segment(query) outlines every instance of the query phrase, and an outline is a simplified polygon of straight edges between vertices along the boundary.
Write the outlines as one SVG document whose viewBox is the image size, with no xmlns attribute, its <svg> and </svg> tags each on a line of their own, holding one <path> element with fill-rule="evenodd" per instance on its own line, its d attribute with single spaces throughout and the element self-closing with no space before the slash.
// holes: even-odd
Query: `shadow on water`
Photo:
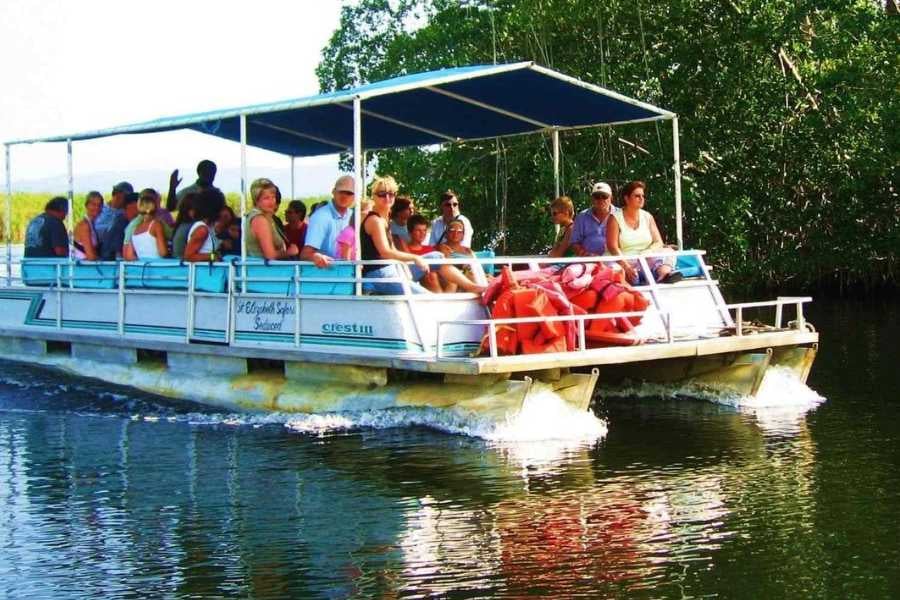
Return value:
<svg viewBox="0 0 900 600">
<path fill-rule="evenodd" d="M 33 370 L 5 370 L 0 385 L 0 591 L 15 597 L 241 597 L 572 596 L 888 597 L 898 581 L 898 441 L 896 361 L 897 314 L 826 307 L 809 318 L 823 330 L 822 349 L 810 383 L 829 400 L 815 409 L 767 407 L 747 409 L 682 398 L 620 398 L 605 400 L 598 408 L 610 431 L 598 441 L 499 442 L 439 433 L 424 427 L 328 429 L 300 435 L 280 421 L 203 412 L 191 403 L 176 403 Z M 834 336 L 844 324 L 853 326 L 854 335 Z"/>
</svg>

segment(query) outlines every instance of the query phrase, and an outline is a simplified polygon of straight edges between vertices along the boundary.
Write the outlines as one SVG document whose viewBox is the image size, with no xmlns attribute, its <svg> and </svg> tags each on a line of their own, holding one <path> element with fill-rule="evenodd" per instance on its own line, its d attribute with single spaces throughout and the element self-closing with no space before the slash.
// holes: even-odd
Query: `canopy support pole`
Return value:
<svg viewBox="0 0 900 600">
<path fill-rule="evenodd" d="M 290 160 L 290 192 L 291 190 L 290 200 L 292 201 L 296 199 L 295 192 L 295 157 L 291 155 Z"/>
<path fill-rule="evenodd" d="M 553 155 L 554 180 L 555 184 L 555 193 L 554 198 L 558 198 L 560 195 L 560 157 L 559 134 L 559 129 L 555 127 L 552 131 Z"/>
<path fill-rule="evenodd" d="M 357 256 L 350 257 L 358 261 L 361 257 L 361 239 L 360 235 L 361 227 L 361 220 L 360 215 L 362 198 L 364 194 L 364 186 L 362 164 L 363 157 L 362 138 L 362 114 L 360 97 L 356 96 L 353 100 L 353 145 L 354 158 L 353 162 L 354 174 L 355 199 L 354 214 L 356 248 Z M 355 275 L 357 279 L 355 292 L 357 296 L 361 295 L 362 282 L 358 280 L 362 274 L 361 265 L 357 264 L 355 268 Z"/>
<path fill-rule="evenodd" d="M 247 123 L 246 114 L 240 114 L 240 162 L 241 174 L 240 185 L 241 189 L 240 210 L 240 217 L 242 226 L 241 245 L 241 262 L 242 266 L 241 283 L 241 293 L 246 294 L 246 279 L 247 275 L 246 260 L 247 256 L 246 249 L 247 236 L 249 229 L 249 223 L 245 223 L 247 187 L 247 163 L 246 159 L 247 139 Z"/>
<path fill-rule="evenodd" d="M 674 161 L 673 165 L 674 175 L 675 214 L 676 222 L 676 237 L 678 249 L 684 250 L 683 235 L 683 218 L 682 207 L 681 184 L 681 171 L 680 156 L 679 135 L 678 116 L 673 116 L 672 120 L 673 142 L 673 149 Z"/>
<path fill-rule="evenodd" d="M 71 247 L 71 240 L 74 239 L 74 228 L 73 224 L 74 218 L 74 187 L 73 164 L 73 157 L 72 140 L 67 138 L 67 168 L 68 190 L 67 201 L 68 205 L 67 220 L 67 227 L 69 234 Z M 71 248 L 67 248 L 67 254 L 70 264 L 73 259 Z"/>
<path fill-rule="evenodd" d="M 5 222 L 6 254 L 6 271 L 7 287 L 12 286 L 11 231 L 11 213 L 12 195 L 11 172 L 11 165 L 10 161 L 11 151 L 9 144 L 5 144 L 5 165 L 6 187 L 6 217 Z"/>
</svg>

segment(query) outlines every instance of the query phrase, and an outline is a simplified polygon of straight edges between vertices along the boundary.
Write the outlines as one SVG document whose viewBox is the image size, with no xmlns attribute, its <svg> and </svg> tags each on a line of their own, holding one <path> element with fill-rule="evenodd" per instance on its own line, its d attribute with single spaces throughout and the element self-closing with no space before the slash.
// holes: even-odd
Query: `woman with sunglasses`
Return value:
<svg viewBox="0 0 900 600">
<path fill-rule="evenodd" d="M 607 221 L 606 237 L 609 255 L 620 255 L 658 254 L 646 259 L 647 265 L 657 283 L 678 283 L 684 276 L 675 269 L 676 259 L 672 247 L 665 245 L 652 215 L 643 209 L 645 202 L 645 183 L 641 181 L 631 181 L 623 191 L 624 204 L 622 210 Z M 620 260 L 620 264 L 629 283 L 634 285 L 639 283 L 641 276 L 639 260 Z"/>
<path fill-rule="evenodd" d="M 448 258 L 457 259 L 475 258 L 474 252 L 469 248 L 463 245 L 462 241 L 465 237 L 466 229 L 464 222 L 461 219 L 457 218 L 450 221 L 444 233 L 444 239 L 438 244 L 437 249 L 444 256 Z M 474 277 L 470 265 L 463 265 L 460 272 L 466 277 L 467 281 L 472 281 Z M 456 291 L 456 285 L 452 282 L 446 282 L 445 291 Z"/>
<path fill-rule="evenodd" d="M 464 223 L 466 232 L 461 243 L 467 247 L 471 247 L 471 243 L 473 230 L 471 223 L 460 211 L 460 203 L 456 194 L 453 190 L 448 190 L 442 194 L 440 203 L 441 215 L 432 222 L 431 233 L 429 240 L 429 245 L 437 246 L 446 237 L 444 234 L 446 228 L 452 220 L 460 220 Z"/>
<path fill-rule="evenodd" d="M 440 287 L 434 288 L 436 281 L 433 275 L 429 277 L 430 269 L 426 259 L 444 258 L 442 254 L 435 252 L 420 256 L 400 251 L 393 247 L 388 224 L 391 208 L 395 200 L 398 187 L 396 182 L 391 176 L 376 178 L 372 185 L 372 194 L 373 206 L 362 222 L 360 234 L 361 260 L 390 260 L 411 261 L 410 270 L 413 281 L 409 284 L 411 293 L 427 293 L 428 289 L 417 283 L 421 280 L 423 284 L 434 291 L 440 291 Z M 438 269 L 444 279 L 456 284 L 459 288 L 469 292 L 480 293 L 485 288 L 469 281 L 461 272 L 450 265 L 443 265 Z M 363 265 L 363 276 L 374 279 L 391 278 L 400 278 L 395 264 L 387 265 Z M 363 289 L 371 292 L 394 295 L 404 293 L 403 286 L 399 281 L 373 281 L 364 284 Z"/>
</svg>

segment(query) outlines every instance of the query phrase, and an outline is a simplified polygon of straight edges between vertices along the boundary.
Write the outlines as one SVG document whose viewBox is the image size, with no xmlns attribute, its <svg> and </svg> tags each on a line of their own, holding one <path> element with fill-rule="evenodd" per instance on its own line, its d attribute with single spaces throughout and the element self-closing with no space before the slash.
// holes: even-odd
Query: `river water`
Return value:
<svg viewBox="0 0 900 600">
<path fill-rule="evenodd" d="M 599 400 L 594 416 L 550 409 L 491 430 L 476 423 L 446 422 L 430 411 L 328 418 L 230 415 L 7 363 L 0 364 L 0 598 L 172 598 L 517 597 L 540 594 L 555 597 L 887 598 L 900 596 L 900 368 L 900 312 L 896 304 L 831 302 L 814 305 L 807 316 L 822 332 L 821 350 L 807 387 L 775 372 L 755 401 L 691 399 L 671 389 L 628 391 Z"/>
</svg>

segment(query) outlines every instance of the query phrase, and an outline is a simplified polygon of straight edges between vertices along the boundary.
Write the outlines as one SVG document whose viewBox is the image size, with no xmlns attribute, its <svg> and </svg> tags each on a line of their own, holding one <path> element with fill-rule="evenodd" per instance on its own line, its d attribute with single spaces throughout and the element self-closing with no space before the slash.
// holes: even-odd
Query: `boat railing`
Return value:
<svg viewBox="0 0 900 600">
<path fill-rule="evenodd" d="M 451 326 L 481 326 L 485 328 L 490 358 L 498 358 L 497 331 L 498 326 L 507 325 L 532 324 L 551 322 L 576 322 L 578 329 L 578 342 L 577 351 L 585 351 L 589 349 L 586 337 L 586 322 L 621 318 L 646 317 L 646 311 L 631 311 L 574 315 L 544 316 L 490 319 L 439 320 L 436 324 L 436 340 L 434 356 L 438 360 L 446 358 L 442 355 L 444 329 Z M 806 331 L 808 326 L 804 318 L 803 305 L 812 302 L 812 297 L 779 297 L 774 300 L 729 304 L 724 306 L 730 311 L 735 311 L 734 325 L 720 328 L 739 337 L 744 335 L 745 324 L 742 313 L 746 309 L 775 307 L 775 315 L 771 326 L 775 330 L 783 330 L 782 321 L 785 306 L 794 305 L 797 318 L 789 324 L 789 328 L 799 331 Z M 656 314 L 660 316 L 665 328 L 665 338 L 652 340 L 656 343 L 674 344 L 680 342 L 673 333 L 671 314 L 675 311 L 669 310 L 658 310 Z"/>
<path fill-rule="evenodd" d="M 116 293 L 118 297 L 116 327 L 118 335 L 125 335 L 126 299 L 131 295 L 181 295 L 187 297 L 185 339 L 189 342 L 193 338 L 197 303 L 200 298 L 227 298 L 226 344 L 235 341 L 236 299 L 281 298 L 295 303 L 294 336 L 296 346 L 300 345 L 300 310 L 302 301 L 308 299 L 359 299 L 362 283 L 399 283 L 402 294 L 366 297 L 373 300 L 406 301 L 421 345 L 428 352 L 431 345 L 423 334 L 426 323 L 420 323 L 413 311 L 413 302 L 444 300 L 470 300 L 477 297 L 473 294 L 413 294 L 410 274 L 402 261 L 390 260 L 356 261 L 333 261 L 332 266 L 344 271 L 338 276 L 305 261 L 240 261 L 236 256 L 234 260 L 211 263 L 108 261 L 60 260 L 52 264 L 52 276 L 44 278 L 43 285 L 28 284 L 30 288 L 41 287 L 57 294 L 55 325 L 60 330 L 63 325 L 63 294 L 70 291 L 82 293 Z M 471 266 L 478 279 L 485 283 L 484 265 L 537 268 L 543 266 L 588 263 L 615 263 L 621 260 L 635 260 L 648 283 L 633 288 L 649 296 L 654 312 L 663 323 L 665 338 L 656 342 L 674 343 L 672 312 L 660 300 L 661 288 L 674 288 L 660 285 L 654 281 L 647 259 L 656 256 L 695 256 L 700 272 L 697 278 L 679 283 L 678 290 L 705 286 L 713 294 L 715 307 L 721 312 L 726 329 L 733 329 L 735 336 L 743 335 L 745 310 L 772 306 L 776 308 L 775 327 L 780 329 L 784 305 L 794 304 L 797 308 L 797 320 L 793 323 L 799 328 L 806 326 L 801 305 L 811 298 L 780 298 L 774 301 L 725 305 L 718 291 L 718 282 L 711 278 L 701 250 L 666 251 L 644 255 L 552 258 L 548 257 L 496 257 L 424 259 L 433 266 L 445 265 Z M 585 323 L 593 320 L 640 316 L 645 313 L 595 314 L 525 319 L 471 319 L 438 321 L 433 356 L 440 360 L 447 326 L 482 326 L 487 332 L 492 356 L 496 356 L 496 326 L 541 321 L 577 321 L 579 350 L 586 350 Z M 362 277 L 356 266 L 398 265 L 394 275 L 385 277 Z M 225 270 L 220 290 L 204 289 L 199 282 L 206 269 Z M 341 294 L 306 292 L 306 284 L 341 286 Z M 8 271 L 7 283 L 25 283 L 24 272 L 15 277 Z M 281 267 L 277 276 L 271 276 L 267 266 Z M 265 285 L 282 286 L 277 293 Z M 29 258 L 15 261 L 19 265 L 28 264 Z M 142 269 L 149 264 L 153 269 Z"/>
</svg>

